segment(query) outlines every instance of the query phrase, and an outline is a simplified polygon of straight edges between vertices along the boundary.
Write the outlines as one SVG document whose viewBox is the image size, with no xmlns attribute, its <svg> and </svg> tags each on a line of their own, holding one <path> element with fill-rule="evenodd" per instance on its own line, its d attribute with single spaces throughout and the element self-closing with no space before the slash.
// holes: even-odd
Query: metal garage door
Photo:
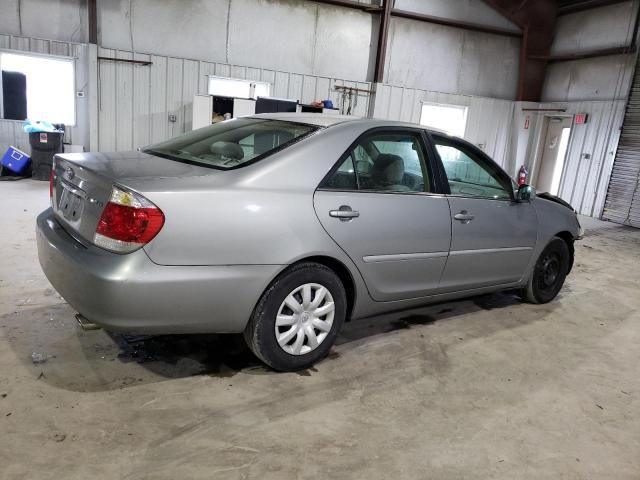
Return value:
<svg viewBox="0 0 640 480">
<path fill-rule="evenodd" d="M 602 217 L 617 223 L 626 224 L 640 228 L 640 67 L 635 72 L 632 88 L 627 107 L 609 185 L 604 209 Z"/>
</svg>

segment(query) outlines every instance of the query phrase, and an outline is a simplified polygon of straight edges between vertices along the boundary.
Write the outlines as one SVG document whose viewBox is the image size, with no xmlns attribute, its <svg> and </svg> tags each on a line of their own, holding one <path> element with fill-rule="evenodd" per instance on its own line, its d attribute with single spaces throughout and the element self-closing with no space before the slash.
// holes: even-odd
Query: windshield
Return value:
<svg viewBox="0 0 640 480">
<path fill-rule="evenodd" d="M 222 122 L 193 131 L 167 141 L 146 147 L 143 151 L 150 154 L 177 161 L 221 169 L 230 169 L 251 163 L 265 157 L 274 152 L 317 130 L 320 127 L 286 121 L 250 118 L 242 118 Z"/>
</svg>

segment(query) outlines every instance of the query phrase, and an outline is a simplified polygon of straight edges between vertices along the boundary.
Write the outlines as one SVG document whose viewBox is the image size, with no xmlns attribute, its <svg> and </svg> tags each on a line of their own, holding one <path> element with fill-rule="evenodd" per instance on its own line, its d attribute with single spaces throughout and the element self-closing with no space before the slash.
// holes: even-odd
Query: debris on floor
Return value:
<svg viewBox="0 0 640 480">
<path fill-rule="evenodd" d="M 34 352 L 33 352 L 31 355 L 32 362 L 35 364 L 40 364 L 44 363 L 49 359 L 44 355 L 40 353 Z"/>
</svg>

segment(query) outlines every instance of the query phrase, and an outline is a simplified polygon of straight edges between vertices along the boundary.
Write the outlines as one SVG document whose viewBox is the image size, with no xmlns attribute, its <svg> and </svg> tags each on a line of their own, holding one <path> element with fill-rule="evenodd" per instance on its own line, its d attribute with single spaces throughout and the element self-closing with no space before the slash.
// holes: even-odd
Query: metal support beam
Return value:
<svg viewBox="0 0 640 480">
<path fill-rule="evenodd" d="M 533 56 L 528 58 L 531 60 L 543 60 L 549 62 L 556 62 L 569 61 L 601 57 L 606 56 L 621 55 L 635 53 L 637 49 L 635 45 L 629 45 L 631 46 L 616 47 L 586 51 L 582 52 L 565 54 L 542 56 Z"/>
<path fill-rule="evenodd" d="M 522 108 L 521 111 L 526 112 L 566 112 L 568 108 Z"/>
<path fill-rule="evenodd" d="M 127 63 L 139 65 L 144 66 L 149 66 L 153 64 L 151 61 L 145 61 L 137 60 L 125 59 L 108 57 L 98 56 L 96 60 L 109 61 L 123 63 Z"/>
<path fill-rule="evenodd" d="M 389 26 L 391 14 L 393 7 L 393 0 L 384 0 L 383 9 L 380 15 L 380 22 L 378 36 L 378 40 L 376 52 L 375 66 L 373 82 L 375 83 L 379 83 L 383 82 L 385 62 L 388 39 Z"/>
<path fill-rule="evenodd" d="M 557 4 L 555 0 L 522 0 L 516 2 L 512 0 L 484 0 L 488 5 L 523 29 L 523 38 L 521 44 L 517 101 L 540 101 L 546 70 L 547 58 L 550 54 L 551 46 L 553 40 L 557 13 Z"/>
<path fill-rule="evenodd" d="M 89 39 L 89 43 L 97 45 L 98 41 L 97 28 L 97 11 L 96 0 L 87 0 L 88 23 Z"/>
<path fill-rule="evenodd" d="M 312 0 L 317 3 L 359 10 L 372 13 L 376 13 L 384 10 L 381 7 L 365 3 L 363 3 L 353 0 Z"/>
<path fill-rule="evenodd" d="M 638 33 L 640 26 L 640 11 L 638 11 L 635 17 L 633 30 L 630 44 L 625 46 L 597 49 L 580 52 L 564 54 L 552 55 L 541 57 L 529 57 L 533 59 L 544 60 L 548 62 L 555 62 L 570 61 L 609 56 L 633 54 L 638 51 L 637 43 L 638 39 Z"/>
<path fill-rule="evenodd" d="M 433 16 L 397 9 L 391 9 L 391 16 L 403 18 L 430 23 L 468 30 L 519 38 L 522 37 L 522 33 L 512 30 L 467 22 Z"/>
<path fill-rule="evenodd" d="M 629 0 L 576 0 L 572 2 L 565 2 L 558 6 L 558 15 L 564 15 L 584 11 L 590 9 L 621 3 Z"/>
<path fill-rule="evenodd" d="M 357 88 L 358 87 L 352 87 L 340 85 L 336 85 L 333 89 L 337 91 L 363 93 L 367 94 L 371 94 L 375 93 L 373 90 Z"/>
</svg>

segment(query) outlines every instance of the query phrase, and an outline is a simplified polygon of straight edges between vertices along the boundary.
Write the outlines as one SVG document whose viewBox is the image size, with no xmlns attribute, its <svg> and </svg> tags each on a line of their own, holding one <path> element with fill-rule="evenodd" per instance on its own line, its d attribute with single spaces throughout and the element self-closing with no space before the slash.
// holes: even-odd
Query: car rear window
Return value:
<svg viewBox="0 0 640 480">
<path fill-rule="evenodd" d="M 190 132 L 167 141 L 146 147 L 143 152 L 181 162 L 219 169 L 232 169 L 256 162 L 316 131 L 319 127 L 300 123 L 276 120 L 249 118 L 241 118 L 222 122 Z"/>
</svg>

